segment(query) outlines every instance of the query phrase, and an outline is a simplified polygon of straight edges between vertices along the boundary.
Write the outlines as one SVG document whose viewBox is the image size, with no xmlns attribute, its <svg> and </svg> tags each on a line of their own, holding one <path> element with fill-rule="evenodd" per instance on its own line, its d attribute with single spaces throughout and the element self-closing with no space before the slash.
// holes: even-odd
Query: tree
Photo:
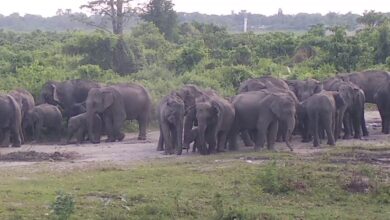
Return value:
<svg viewBox="0 0 390 220">
<path fill-rule="evenodd" d="M 386 19 L 386 18 L 383 13 L 377 12 L 373 11 L 375 10 L 369 10 L 371 11 L 366 11 L 364 12 L 362 17 L 360 17 L 356 20 L 361 24 L 363 24 L 369 27 L 370 28 L 376 27 L 382 24 Z"/>
<path fill-rule="evenodd" d="M 113 64 L 113 70 L 123 75 L 124 74 L 133 72 L 136 68 L 131 65 L 135 62 L 131 62 L 132 57 L 132 52 L 127 46 L 123 38 L 123 30 L 124 24 L 129 16 L 132 14 L 132 9 L 130 3 L 133 0 L 95 0 L 93 1 L 89 1 L 86 5 L 82 5 L 80 8 L 85 8 L 90 10 L 93 14 L 102 16 L 108 18 L 111 22 L 112 29 L 112 33 L 117 36 L 117 41 L 112 54 Z M 104 23 L 98 24 L 91 22 L 86 22 L 88 19 L 83 22 L 89 25 L 94 26 L 107 31 L 107 28 L 105 28 Z"/>
<path fill-rule="evenodd" d="M 151 0 L 142 10 L 141 14 L 141 18 L 146 21 L 154 23 L 157 26 L 161 33 L 163 33 L 167 40 L 173 40 L 174 36 L 175 28 L 177 24 L 177 17 L 176 13 L 173 8 L 174 5 L 171 0 Z"/>
<path fill-rule="evenodd" d="M 375 54 L 376 62 L 379 63 L 385 63 L 388 56 L 390 56 L 390 22 L 389 24 L 385 23 L 378 28 L 379 35 L 376 46 L 375 47 Z"/>
</svg>

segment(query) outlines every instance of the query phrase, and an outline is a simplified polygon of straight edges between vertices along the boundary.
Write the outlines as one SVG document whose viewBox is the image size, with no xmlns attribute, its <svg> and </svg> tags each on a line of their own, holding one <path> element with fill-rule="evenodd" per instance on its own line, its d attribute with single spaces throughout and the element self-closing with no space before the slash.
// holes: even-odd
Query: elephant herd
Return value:
<svg viewBox="0 0 390 220">
<path fill-rule="evenodd" d="M 102 135 L 106 133 L 108 142 L 121 141 L 125 136 L 122 130 L 125 120 L 136 120 L 139 125 L 139 139 L 146 140 L 146 129 L 149 122 L 152 105 L 151 98 L 148 91 L 140 85 L 127 83 L 111 85 L 104 85 L 93 81 L 76 79 L 61 82 L 49 81 L 44 84 L 37 100 L 38 105 L 35 105 L 34 97 L 27 91 L 23 89 L 19 89 L 12 91 L 6 95 L 0 95 L 0 141 L 3 146 L 9 146 L 11 142 L 13 147 L 19 147 L 26 141 L 42 141 L 45 135 L 50 136 L 57 141 L 60 141 L 65 126 L 66 128 L 67 138 L 66 143 L 80 143 L 88 139 L 93 143 L 99 143 Z"/>
<path fill-rule="evenodd" d="M 238 138 L 247 146 L 253 146 L 257 150 L 265 146 L 272 151 L 276 142 L 285 142 L 289 149 L 293 150 L 290 142 L 293 135 L 301 135 L 303 142 L 312 142 L 315 147 L 321 145 L 321 139 L 327 139 L 327 144 L 332 145 L 340 138 L 347 139 L 368 136 L 364 115 L 364 103 L 376 104 L 382 120 L 382 132 L 386 134 L 390 133 L 390 73 L 383 71 L 366 71 L 341 74 L 321 82 L 313 79 L 301 80 L 284 80 L 269 76 L 249 79 L 241 83 L 237 95 L 226 99 L 213 90 L 200 88 L 195 85 L 188 84 L 164 97 L 156 109 L 160 132 L 157 150 L 169 154 L 181 154 L 184 149 L 196 151 L 201 154 L 205 154 L 238 149 Z M 151 118 L 152 104 L 150 93 L 141 85 L 129 83 L 106 85 L 92 81 L 76 79 L 61 82 L 49 81 L 43 85 L 36 104 L 33 96 L 25 89 L 18 89 L 0 96 L 0 141 L 2 145 L 18 147 L 26 141 L 42 141 L 44 136 L 51 134 L 52 138 L 59 141 L 65 129 L 67 134 L 66 143 L 80 143 L 88 140 L 93 143 L 100 143 L 101 135 L 107 135 L 107 142 L 122 141 L 126 135 L 122 131 L 125 120 L 137 120 L 139 128 L 138 139 L 145 140 L 147 127 Z"/>
<path fill-rule="evenodd" d="M 163 98 L 159 104 L 157 111 L 160 130 L 160 135 L 157 150 L 162 151 L 166 154 L 181 154 L 183 149 L 189 150 L 192 143 L 193 151 L 197 151 L 201 154 L 209 154 L 227 150 L 236 150 L 238 145 L 237 141 L 239 136 L 246 146 L 254 146 L 255 150 L 262 149 L 266 143 L 268 149 L 273 150 L 276 142 L 284 141 L 289 149 L 293 150 L 290 142 L 293 135 L 301 134 L 302 142 L 312 142 L 314 147 L 320 146 L 322 139 L 327 139 L 327 145 L 334 145 L 339 138 L 348 139 L 352 138 L 359 139 L 363 136 L 368 136 L 364 115 L 364 103 L 371 103 L 376 104 L 382 120 L 382 132 L 386 134 L 390 133 L 390 73 L 385 71 L 365 71 L 339 74 L 335 77 L 327 79 L 321 82 L 313 79 L 301 80 L 284 80 L 269 76 L 264 76 L 243 81 L 238 89 L 238 94 L 228 99 L 222 97 L 212 90 L 205 90 L 193 85 L 186 85 Z"/>
</svg>

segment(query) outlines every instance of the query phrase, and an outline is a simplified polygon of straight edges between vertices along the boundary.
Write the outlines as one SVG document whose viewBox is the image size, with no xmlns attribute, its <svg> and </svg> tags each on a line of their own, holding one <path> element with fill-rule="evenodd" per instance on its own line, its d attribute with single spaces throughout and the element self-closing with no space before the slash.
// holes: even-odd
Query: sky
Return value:
<svg viewBox="0 0 390 220">
<path fill-rule="evenodd" d="M 325 14 L 329 12 L 346 13 L 351 12 L 361 14 L 366 10 L 373 10 L 383 12 L 390 12 L 390 4 L 388 0 L 307 0 L 172 0 L 175 5 L 174 9 L 179 12 L 197 12 L 209 14 L 229 14 L 233 11 L 238 12 L 242 10 L 246 10 L 251 13 L 269 15 L 276 14 L 280 7 L 284 14 L 296 14 L 300 12 L 311 13 L 318 13 Z M 86 3 L 89 0 L 16 0 L 12 1 L 6 0 L 0 0 L 0 14 L 7 15 L 16 12 L 21 15 L 28 14 L 36 14 L 46 17 L 55 15 L 57 9 L 72 9 L 72 11 L 80 11 L 79 6 Z M 134 0 L 135 4 L 149 2 L 146 0 Z"/>
</svg>

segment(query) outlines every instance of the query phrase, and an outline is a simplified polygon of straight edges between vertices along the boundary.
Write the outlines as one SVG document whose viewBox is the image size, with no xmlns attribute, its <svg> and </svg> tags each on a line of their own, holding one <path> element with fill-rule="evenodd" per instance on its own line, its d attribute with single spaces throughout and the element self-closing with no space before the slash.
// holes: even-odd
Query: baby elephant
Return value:
<svg viewBox="0 0 390 220">
<path fill-rule="evenodd" d="M 36 106 L 29 110 L 24 120 L 25 120 L 26 127 L 31 127 L 33 132 L 34 139 L 37 141 L 41 141 L 43 138 L 42 134 L 44 130 L 56 137 L 56 140 L 59 141 L 61 137 L 61 133 L 62 115 L 60 110 L 56 106 L 48 104 L 42 104 L 37 106 Z"/>
<path fill-rule="evenodd" d="M 87 113 L 83 113 L 76 116 L 74 116 L 69 119 L 68 126 L 68 131 L 67 144 L 76 143 L 74 144 L 79 144 L 85 141 L 88 136 L 87 115 Z M 95 113 L 94 118 L 94 129 L 92 133 L 95 137 L 89 137 L 90 141 L 93 143 L 99 143 L 101 134 L 102 121 L 99 115 Z M 71 142 L 71 141 L 74 136 L 76 137 L 76 142 Z"/>
<path fill-rule="evenodd" d="M 184 109 L 184 103 L 182 99 L 174 93 L 172 93 L 164 98 L 160 103 L 158 110 L 158 116 L 160 131 L 160 135 L 157 150 L 161 151 L 164 150 L 166 154 L 171 154 L 175 153 L 179 155 L 182 153 L 182 137 L 183 131 Z"/>
</svg>

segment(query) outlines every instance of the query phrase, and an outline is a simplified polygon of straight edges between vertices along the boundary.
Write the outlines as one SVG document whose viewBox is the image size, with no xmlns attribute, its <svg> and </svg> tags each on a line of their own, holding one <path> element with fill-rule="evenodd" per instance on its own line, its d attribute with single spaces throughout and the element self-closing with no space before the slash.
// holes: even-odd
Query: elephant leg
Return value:
<svg viewBox="0 0 390 220">
<path fill-rule="evenodd" d="M 108 138 L 107 138 L 106 142 L 115 142 L 115 138 L 113 128 L 113 123 L 111 119 L 112 118 L 106 115 L 103 118 L 107 134 Z"/>
<path fill-rule="evenodd" d="M 369 134 L 366 124 L 364 112 L 364 109 L 363 109 L 360 115 L 360 122 L 363 134 L 364 137 L 369 136 Z"/>
<path fill-rule="evenodd" d="M 195 109 L 191 109 L 187 114 L 184 121 L 184 148 L 189 149 L 191 141 L 189 141 L 191 138 L 191 133 L 194 121 L 195 121 L 196 116 Z"/>
<path fill-rule="evenodd" d="M 269 124 L 264 120 L 259 119 L 259 120 L 257 124 L 257 131 L 255 145 L 255 150 L 260 150 L 258 149 L 263 148 L 266 140 L 266 135 L 268 130 Z"/>
<path fill-rule="evenodd" d="M 11 139 L 11 137 L 10 130 L 9 132 L 8 130 L 4 132 L 1 143 L 1 147 L 9 147 Z"/>
<path fill-rule="evenodd" d="M 310 112 L 309 115 L 309 130 L 312 132 L 313 136 L 313 145 L 314 147 L 318 147 L 320 145 L 319 138 L 319 120 L 318 118 L 319 116 L 317 112 Z"/>
<path fill-rule="evenodd" d="M 147 131 L 146 133 L 148 122 L 148 117 L 146 116 L 142 116 L 139 120 L 138 118 L 139 131 L 138 140 L 146 140 L 146 135 Z"/>
<path fill-rule="evenodd" d="M 352 114 L 350 112 L 346 112 L 343 119 L 344 130 L 344 134 L 343 139 L 350 139 L 352 135 L 351 130 L 352 132 L 351 125 L 353 121 L 351 123 Z"/>
<path fill-rule="evenodd" d="M 43 125 L 41 121 L 38 121 L 35 125 L 35 140 L 41 142 L 43 139 L 42 133 L 43 127 Z"/>
<path fill-rule="evenodd" d="M 267 146 L 269 150 L 274 150 L 275 141 L 278 134 L 279 134 L 279 130 L 283 130 L 282 129 L 278 129 L 278 121 L 274 121 L 270 123 L 267 134 Z M 285 130 L 284 132 L 286 132 Z"/>
<path fill-rule="evenodd" d="M 385 124 L 385 112 L 382 106 L 381 105 L 377 105 L 378 110 L 380 114 L 381 120 L 382 129 L 382 133 L 386 133 L 384 132 Z"/>
<path fill-rule="evenodd" d="M 284 140 L 285 142 L 284 135 L 286 132 L 286 124 L 284 122 L 280 121 L 277 123 L 279 124 L 278 128 L 276 141 L 279 142 L 284 142 Z"/>
<path fill-rule="evenodd" d="M 217 152 L 223 152 L 226 147 L 227 141 L 227 137 L 228 133 L 226 131 L 222 131 L 218 136 L 217 147 Z"/>
<path fill-rule="evenodd" d="M 164 149 L 164 141 L 163 132 L 160 124 L 159 129 L 160 127 L 159 141 L 158 139 L 157 151 L 163 151 Z"/>
<path fill-rule="evenodd" d="M 335 140 L 334 133 L 332 129 L 332 123 L 331 125 L 333 115 L 332 114 L 328 114 L 326 115 L 322 115 L 321 120 L 327 135 L 327 140 L 328 138 L 327 144 L 333 146 L 335 145 Z"/>
<path fill-rule="evenodd" d="M 164 142 L 165 148 L 164 147 L 165 153 L 166 154 L 170 154 L 173 150 L 173 140 L 171 134 L 170 126 L 166 123 L 165 122 L 161 124 L 162 133 L 162 137 Z"/>
<path fill-rule="evenodd" d="M 243 130 L 240 134 L 241 137 L 243 141 L 245 146 L 250 147 L 248 146 L 253 146 L 254 144 L 250 136 L 248 131 L 246 129 L 244 132 Z"/>
<path fill-rule="evenodd" d="M 20 126 L 15 126 L 17 127 L 13 127 L 11 130 L 12 146 L 13 147 L 20 147 L 21 145 L 20 128 Z"/>
<path fill-rule="evenodd" d="M 79 144 L 83 143 L 85 139 L 84 140 L 85 134 L 85 130 L 81 127 L 79 128 L 78 129 L 76 133 L 76 138 L 77 142 L 75 143 Z"/>
<path fill-rule="evenodd" d="M 214 126 L 210 126 L 206 131 L 206 141 L 208 145 L 208 149 L 206 148 L 205 147 L 205 152 L 210 154 L 215 153 L 216 153 L 217 142 L 218 134 L 216 130 L 215 124 Z"/>
</svg>

